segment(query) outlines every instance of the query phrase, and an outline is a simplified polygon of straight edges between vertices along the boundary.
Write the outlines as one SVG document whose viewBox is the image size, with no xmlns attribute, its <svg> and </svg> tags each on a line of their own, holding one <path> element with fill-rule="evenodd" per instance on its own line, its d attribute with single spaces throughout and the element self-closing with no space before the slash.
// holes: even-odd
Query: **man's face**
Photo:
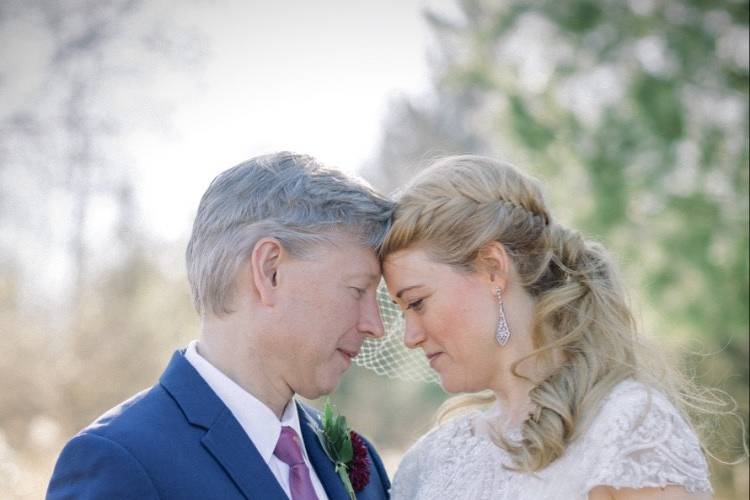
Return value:
<svg viewBox="0 0 750 500">
<path fill-rule="evenodd" d="M 334 245 L 320 245 L 303 259 L 288 258 L 279 269 L 279 300 L 277 304 L 279 324 L 272 338 L 267 339 L 272 345 L 266 352 L 274 353 L 278 372 L 293 391 L 311 400 L 331 392 L 338 386 L 342 375 L 351 363 L 351 358 L 357 355 L 366 337 L 383 337 L 383 330 L 376 299 L 376 292 L 381 274 L 379 262 L 373 250 L 348 241 L 339 241 Z"/>
</svg>

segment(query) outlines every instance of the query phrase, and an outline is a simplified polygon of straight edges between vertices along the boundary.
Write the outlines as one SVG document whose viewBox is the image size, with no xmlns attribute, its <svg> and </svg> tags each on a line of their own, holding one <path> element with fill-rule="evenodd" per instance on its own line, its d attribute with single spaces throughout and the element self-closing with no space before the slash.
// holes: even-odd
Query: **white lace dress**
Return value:
<svg viewBox="0 0 750 500">
<path fill-rule="evenodd" d="M 599 485 L 624 488 L 663 487 L 669 485 L 680 485 L 690 492 L 711 492 L 707 465 L 696 437 L 674 407 L 660 394 L 635 381 L 627 380 L 618 384 L 605 399 L 600 410 L 585 433 L 568 447 L 564 455 L 537 474 L 512 472 L 501 465 L 511 463 L 507 453 L 491 441 L 486 430 L 487 418 L 496 419 L 500 410 L 498 405 L 485 412 L 475 411 L 452 420 L 422 437 L 405 455 L 395 476 L 391 493 L 392 500 L 486 499 L 509 500 L 585 500 L 590 490 Z M 510 430 L 506 438 L 520 440 L 520 430 Z"/>
</svg>

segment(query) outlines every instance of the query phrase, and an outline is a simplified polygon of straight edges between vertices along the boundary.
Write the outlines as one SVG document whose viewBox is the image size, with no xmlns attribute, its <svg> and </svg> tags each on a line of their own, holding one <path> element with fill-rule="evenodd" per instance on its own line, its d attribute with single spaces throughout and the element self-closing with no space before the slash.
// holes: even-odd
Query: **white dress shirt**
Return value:
<svg viewBox="0 0 750 500">
<path fill-rule="evenodd" d="M 221 372 L 197 352 L 197 341 L 193 340 L 186 349 L 185 357 L 233 414 L 268 466 L 287 495 L 291 498 L 289 479 L 289 466 L 276 457 L 273 453 L 281 433 L 281 426 L 290 426 L 300 438 L 300 443 L 303 443 L 297 406 L 293 399 L 288 403 L 280 421 L 272 410 L 259 400 Z M 303 445 L 301 447 L 304 460 L 310 472 L 312 483 L 319 500 L 329 500 Z"/>
</svg>

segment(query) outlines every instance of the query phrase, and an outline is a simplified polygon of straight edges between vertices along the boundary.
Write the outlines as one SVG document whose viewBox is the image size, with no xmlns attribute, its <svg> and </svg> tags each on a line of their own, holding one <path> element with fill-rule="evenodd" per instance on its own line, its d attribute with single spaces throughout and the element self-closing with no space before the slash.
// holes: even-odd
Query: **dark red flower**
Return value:
<svg viewBox="0 0 750 500">
<path fill-rule="evenodd" d="M 362 437 L 357 434 L 353 431 L 350 431 L 350 436 L 353 448 L 353 458 L 348 467 L 348 475 L 354 490 L 358 492 L 363 490 L 369 482 L 370 476 L 369 460 L 366 445 Z"/>
</svg>

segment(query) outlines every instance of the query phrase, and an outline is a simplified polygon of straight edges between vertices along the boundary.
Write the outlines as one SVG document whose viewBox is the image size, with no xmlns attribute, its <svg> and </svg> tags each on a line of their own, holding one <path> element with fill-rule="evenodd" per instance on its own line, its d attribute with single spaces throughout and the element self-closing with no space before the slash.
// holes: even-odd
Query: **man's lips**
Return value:
<svg viewBox="0 0 750 500">
<path fill-rule="evenodd" d="M 358 350 L 354 350 L 348 349 L 338 348 L 337 351 L 338 351 L 351 360 L 353 358 L 359 354 Z"/>
</svg>

